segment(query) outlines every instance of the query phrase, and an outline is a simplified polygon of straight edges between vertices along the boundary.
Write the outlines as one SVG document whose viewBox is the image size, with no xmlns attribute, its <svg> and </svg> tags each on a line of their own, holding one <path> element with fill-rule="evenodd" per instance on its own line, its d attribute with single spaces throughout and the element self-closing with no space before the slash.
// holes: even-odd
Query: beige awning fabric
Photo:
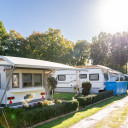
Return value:
<svg viewBox="0 0 128 128">
<path fill-rule="evenodd" d="M 76 70 L 76 68 L 74 68 L 74 67 L 59 63 L 52 62 L 41 60 L 26 58 L 18 57 L 4 56 L 0 56 L 0 65 L 11 65 L 15 67 L 23 68 L 27 68 L 42 69 L 46 69 L 61 70 Z"/>
<path fill-rule="evenodd" d="M 105 72 L 108 72 L 114 74 L 123 74 L 121 72 L 114 70 L 105 66 L 99 65 L 91 65 L 87 66 L 75 66 L 75 68 L 78 68 L 82 70 L 83 69 L 84 70 L 85 69 L 86 70 L 91 68 L 92 69 L 96 69 L 96 68 L 100 69 Z"/>
</svg>

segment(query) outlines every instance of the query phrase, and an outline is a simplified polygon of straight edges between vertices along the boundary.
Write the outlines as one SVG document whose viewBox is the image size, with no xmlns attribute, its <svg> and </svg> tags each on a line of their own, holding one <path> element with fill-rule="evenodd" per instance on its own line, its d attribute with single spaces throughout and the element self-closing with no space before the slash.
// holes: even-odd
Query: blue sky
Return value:
<svg viewBox="0 0 128 128">
<path fill-rule="evenodd" d="M 69 40 L 76 42 L 77 40 L 81 40 L 84 39 L 90 42 L 93 36 L 97 35 L 102 31 L 110 32 L 112 31 L 106 29 L 110 27 L 105 28 L 100 19 L 103 19 L 100 17 L 105 15 L 101 13 L 104 5 L 111 6 L 111 3 L 107 4 L 102 1 L 107 1 L 105 0 L 0 0 L 0 19 L 3 23 L 8 33 L 10 29 L 13 29 L 20 33 L 25 37 L 29 36 L 33 31 L 45 32 L 48 28 L 52 27 L 53 28 L 57 28 L 61 29 L 63 36 Z M 106 10 L 108 9 L 107 7 Z M 121 30 L 120 28 L 119 31 Z"/>
</svg>

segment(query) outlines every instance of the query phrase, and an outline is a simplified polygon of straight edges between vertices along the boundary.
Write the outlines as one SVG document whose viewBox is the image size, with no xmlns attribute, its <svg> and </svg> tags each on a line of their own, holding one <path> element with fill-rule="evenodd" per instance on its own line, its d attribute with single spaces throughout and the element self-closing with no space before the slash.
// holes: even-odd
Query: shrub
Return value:
<svg viewBox="0 0 128 128">
<path fill-rule="evenodd" d="M 73 111 L 77 110 L 79 105 L 78 101 L 68 101 L 70 102 L 65 102 L 54 105 L 48 106 L 39 107 L 31 109 L 27 109 L 27 110 L 23 108 L 19 108 L 17 109 L 11 108 L 5 109 L 5 110 L 7 117 L 10 128 L 28 127 L 29 127 L 37 123 L 53 118 L 57 116 L 59 116 Z M 2 126 L 6 126 L 4 119 L 3 114 L 0 114 L 0 123 Z"/>
<path fill-rule="evenodd" d="M 110 97 L 114 95 L 114 92 L 112 91 L 103 91 L 105 92 L 101 92 L 97 94 L 94 94 L 83 97 L 78 97 L 77 99 L 79 103 L 80 106 L 86 106 L 97 102 L 106 98 Z"/>
<path fill-rule="evenodd" d="M 87 81 L 88 82 L 82 82 L 82 93 L 84 96 L 89 94 L 91 87 L 91 83 Z"/>
<path fill-rule="evenodd" d="M 78 94 L 73 97 L 76 99 L 82 95 L 80 94 Z"/>
<path fill-rule="evenodd" d="M 41 107 L 48 106 L 48 103 L 43 101 L 41 101 L 37 103 L 36 106 Z"/>
<path fill-rule="evenodd" d="M 56 78 L 49 76 L 48 79 L 47 78 L 49 88 L 51 89 L 50 92 L 52 95 L 52 91 L 53 89 L 53 94 L 57 85 L 57 81 Z"/>
<path fill-rule="evenodd" d="M 56 103 L 61 103 L 62 101 L 56 98 L 53 102 L 53 103 L 58 104 Z"/>
</svg>

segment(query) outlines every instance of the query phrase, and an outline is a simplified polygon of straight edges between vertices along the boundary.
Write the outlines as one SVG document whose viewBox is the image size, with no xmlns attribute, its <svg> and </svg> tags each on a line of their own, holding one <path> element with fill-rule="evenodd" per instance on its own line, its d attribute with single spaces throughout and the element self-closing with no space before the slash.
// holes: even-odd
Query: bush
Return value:
<svg viewBox="0 0 128 128">
<path fill-rule="evenodd" d="M 36 106 L 41 107 L 47 106 L 49 105 L 45 102 L 41 101 L 37 103 Z"/>
<path fill-rule="evenodd" d="M 77 110 L 79 105 L 78 101 L 68 101 L 70 102 L 65 102 L 54 105 L 48 106 L 39 107 L 31 109 L 18 108 L 18 109 L 11 108 L 5 109 L 5 110 L 7 117 L 10 128 L 28 127 L 29 127 L 37 123 L 53 118 L 70 112 Z M 0 114 L 0 123 L 2 126 L 6 126 L 4 119 L 3 114 Z"/>
<path fill-rule="evenodd" d="M 97 94 L 94 94 L 83 97 L 78 97 L 77 99 L 79 103 L 80 106 L 86 106 L 97 102 L 106 98 L 110 97 L 114 95 L 114 92 L 112 91 L 103 91 L 105 92 L 101 92 Z"/>
<path fill-rule="evenodd" d="M 91 87 L 91 83 L 87 81 L 88 82 L 82 82 L 82 93 L 84 96 L 89 94 L 90 92 Z"/>
<path fill-rule="evenodd" d="M 58 104 L 56 103 L 61 103 L 62 101 L 56 98 L 53 102 L 53 103 Z"/>
<path fill-rule="evenodd" d="M 54 94 L 55 89 L 57 85 L 57 81 L 56 78 L 50 76 L 50 78 L 49 76 L 47 80 L 48 82 L 49 88 L 51 89 L 50 92 L 52 95 L 52 89 Z"/>
<path fill-rule="evenodd" d="M 78 94 L 73 97 L 76 99 L 82 95 L 80 94 Z"/>
</svg>

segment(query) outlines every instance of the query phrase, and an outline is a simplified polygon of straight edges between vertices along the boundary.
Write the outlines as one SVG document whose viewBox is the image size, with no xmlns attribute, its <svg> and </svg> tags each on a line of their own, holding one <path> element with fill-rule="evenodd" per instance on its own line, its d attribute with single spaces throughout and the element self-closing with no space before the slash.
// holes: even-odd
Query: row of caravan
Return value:
<svg viewBox="0 0 128 128">
<path fill-rule="evenodd" d="M 87 81 L 91 82 L 92 85 L 90 93 L 99 93 L 97 92 L 105 90 L 105 82 L 110 81 L 117 81 L 124 80 L 124 77 L 122 73 L 111 69 L 107 67 L 99 65 L 96 65 L 92 66 L 84 66 L 76 67 L 79 69 L 75 71 L 73 70 L 62 70 L 56 71 L 55 76 L 56 77 L 58 82 L 56 90 L 56 92 L 74 92 L 74 87 L 77 85 L 81 93 L 82 89 L 82 82 Z"/>
<path fill-rule="evenodd" d="M 105 82 L 108 81 L 113 81 L 120 80 L 121 73 L 106 67 L 101 66 L 79 67 L 72 67 L 67 65 L 51 62 L 40 60 L 26 58 L 16 57 L 4 56 L 0 56 L 0 107 L 19 107 L 27 103 L 28 104 L 33 104 L 35 103 L 46 99 L 49 98 L 49 90 L 47 81 L 48 77 L 52 72 L 53 75 L 55 70 L 56 71 L 55 76 L 57 78 L 58 82 L 57 86 L 56 91 L 61 92 L 74 92 L 74 88 L 77 84 L 79 89 L 81 92 L 81 85 L 83 81 L 90 81 L 92 84 L 91 92 L 97 93 L 105 89 Z"/>
</svg>

